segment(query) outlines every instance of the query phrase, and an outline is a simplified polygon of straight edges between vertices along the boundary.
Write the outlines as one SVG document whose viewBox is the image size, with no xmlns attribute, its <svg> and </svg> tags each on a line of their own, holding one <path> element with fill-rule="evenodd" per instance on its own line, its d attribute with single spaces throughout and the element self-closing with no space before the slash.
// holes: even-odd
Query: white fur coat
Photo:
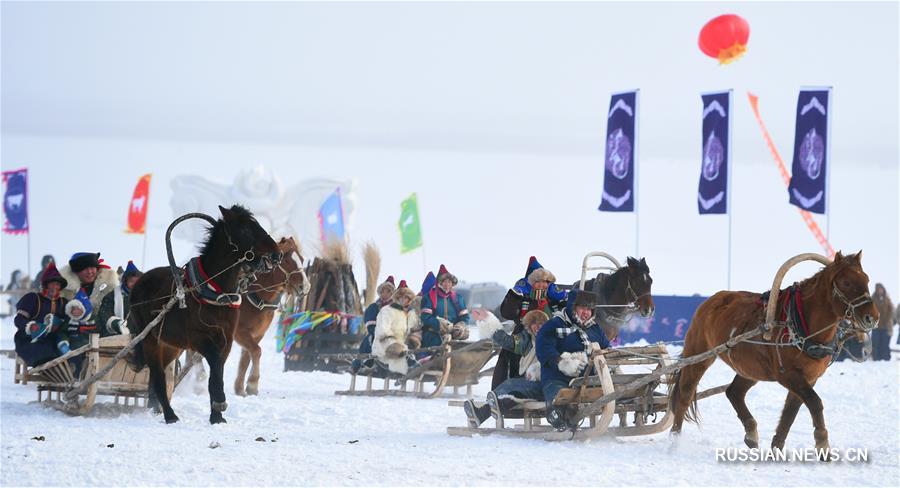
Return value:
<svg viewBox="0 0 900 488">
<path fill-rule="evenodd" d="M 92 293 L 89 298 L 95 313 L 99 310 L 101 304 L 104 297 L 111 292 L 120 284 L 116 273 L 114 269 L 99 268 Z M 71 269 L 68 265 L 59 270 L 61 276 L 67 280 L 67 287 L 61 291 L 61 295 L 69 301 L 73 298 L 80 288 L 80 279 Z"/>
<path fill-rule="evenodd" d="M 396 373 L 404 374 L 408 371 L 408 367 L 405 355 L 387 357 L 386 351 L 393 344 L 399 344 L 393 348 L 404 352 L 408 350 L 406 343 L 410 333 L 418 327 L 418 318 L 414 310 L 405 312 L 391 306 L 386 306 L 381 309 L 377 315 L 372 352 L 380 361 L 387 365 L 389 370 Z"/>
</svg>

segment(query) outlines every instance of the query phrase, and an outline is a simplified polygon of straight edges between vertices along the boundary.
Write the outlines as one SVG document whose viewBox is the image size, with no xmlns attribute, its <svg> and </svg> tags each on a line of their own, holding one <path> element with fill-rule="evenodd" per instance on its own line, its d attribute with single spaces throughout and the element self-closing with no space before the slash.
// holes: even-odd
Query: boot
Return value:
<svg viewBox="0 0 900 488">
<path fill-rule="evenodd" d="M 478 428 L 485 420 L 491 416 L 490 406 L 486 404 L 479 407 L 475 405 L 474 400 L 469 399 L 464 402 L 464 410 L 467 416 L 468 426 L 471 428 Z"/>
</svg>

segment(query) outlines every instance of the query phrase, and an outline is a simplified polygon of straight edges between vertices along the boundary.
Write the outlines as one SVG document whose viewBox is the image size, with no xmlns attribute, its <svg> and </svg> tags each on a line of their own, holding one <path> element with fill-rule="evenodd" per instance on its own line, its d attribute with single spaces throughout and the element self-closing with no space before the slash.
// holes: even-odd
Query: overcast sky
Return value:
<svg viewBox="0 0 900 488">
<path fill-rule="evenodd" d="M 150 225 L 164 227 L 170 220 L 166 178 L 179 174 L 202 174 L 226 184 L 243 168 L 263 164 L 279 170 L 288 186 L 306 176 L 358 177 L 361 195 L 355 241 L 374 238 L 386 252 L 386 264 L 406 274 L 421 273 L 421 257 L 396 254 L 398 202 L 415 190 L 421 197 L 430 269 L 450 259 L 473 279 L 513 280 L 531 253 L 549 257 L 558 273 L 572 279 L 583 253 L 598 248 L 623 256 L 634 252 L 635 218 L 598 213 L 606 110 L 611 92 L 640 87 L 641 251 L 666 277 L 658 286 L 670 292 L 710 292 L 722 287 L 723 220 L 697 218 L 694 200 L 699 159 L 700 92 L 735 88 L 734 154 L 735 183 L 734 250 L 737 286 L 757 289 L 791 253 L 820 250 L 791 206 L 746 100 L 747 89 L 759 94 L 764 118 L 783 157 L 790 163 L 796 95 L 800 86 L 833 86 L 831 231 L 837 248 L 865 249 L 896 296 L 898 268 L 898 3 L 328 3 L 2 3 L 2 166 L 33 168 L 32 221 L 49 223 L 58 210 L 37 197 L 58 194 L 60 188 L 39 188 L 56 175 L 66 183 L 109 185 L 109 206 L 72 215 L 79 226 L 108 226 L 109 240 L 77 244 L 108 249 L 122 260 L 120 222 L 135 180 L 146 171 L 156 175 Z M 723 13 L 740 13 L 752 28 L 747 56 L 723 67 L 698 51 L 697 34 L 706 20 Z M 708 257 L 707 244 L 714 249 L 714 270 L 682 285 L 683 257 Z M 3 236 L 3 275 L 22 260 L 21 238 Z M 33 246 L 68 254 L 60 242 L 35 230 Z M 508 250 L 508 262 L 484 255 L 486 246 Z M 753 260 L 762 251 L 763 267 Z"/>
</svg>

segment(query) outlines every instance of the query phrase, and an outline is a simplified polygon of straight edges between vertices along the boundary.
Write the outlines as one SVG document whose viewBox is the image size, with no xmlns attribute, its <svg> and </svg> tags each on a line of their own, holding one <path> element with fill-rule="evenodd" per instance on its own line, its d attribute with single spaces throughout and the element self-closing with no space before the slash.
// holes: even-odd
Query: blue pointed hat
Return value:
<svg viewBox="0 0 900 488">
<path fill-rule="evenodd" d="M 419 295 L 423 296 L 430 291 L 434 287 L 436 282 L 436 278 L 433 272 L 429 272 L 423 281 L 421 290 Z"/>
<path fill-rule="evenodd" d="M 537 269 L 543 268 L 542 266 L 538 261 L 535 256 L 531 256 L 527 267 L 526 272 L 524 277 L 527 279 L 530 274 Z"/>
<path fill-rule="evenodd" d="M 134 264 L 133 261 L 128 261 L 127 265 L 122 276 L 123 281 L 131 276 L 139 276 L 143 274 Z"/>
</svg>

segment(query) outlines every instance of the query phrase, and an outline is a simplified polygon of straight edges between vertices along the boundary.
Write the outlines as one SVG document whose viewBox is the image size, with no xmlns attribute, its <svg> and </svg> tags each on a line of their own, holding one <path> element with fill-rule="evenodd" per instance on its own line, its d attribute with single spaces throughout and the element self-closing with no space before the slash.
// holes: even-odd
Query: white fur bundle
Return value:
<svg viewBox="0 0 900 488">
<path fill-rule="evenodd" d="M 528 381 L 541 381 L 541 367 L 540 363 L 536 361 L 526 370 L 525 376 Z"/>
<path fill-rule="evenodd" d="M 577 377 L 588 363 L 588 359 L 586 353 L 582 351 L 578 352 L 565 352 L 560 355 L 560 359 L 558 366 L 559 371 L 569 377 Z"/>
<path fill-rule="evenodd" d="M 502 324 L 499 320 L 493 313 L 486 311 L 483 319 L 475 320 L 479 331 L 479 339 L 490 339 L 496 331 L 503 328 Z"/>
</svg>

